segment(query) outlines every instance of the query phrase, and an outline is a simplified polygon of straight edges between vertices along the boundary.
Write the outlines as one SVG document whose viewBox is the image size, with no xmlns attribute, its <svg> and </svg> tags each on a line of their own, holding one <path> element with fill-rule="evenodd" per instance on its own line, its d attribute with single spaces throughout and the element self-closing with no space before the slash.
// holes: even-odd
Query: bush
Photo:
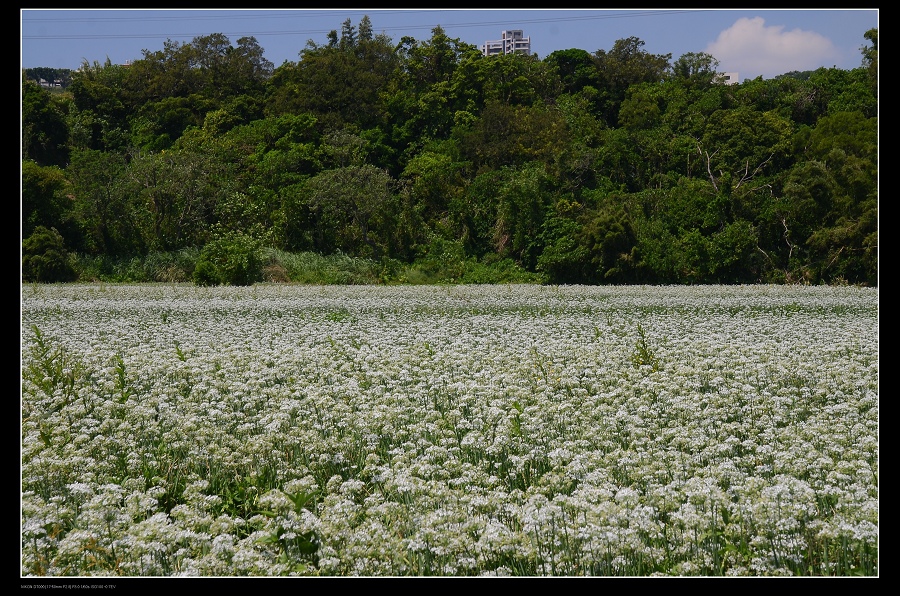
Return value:
<svg viewBox="0 0 900 596">
<path fill-rule="evenodd" d="M 238 232 L 226 232 L 215 238 L 203 247 L 192 277 L 195 284 L 204 286 L 221 285 L 248 286 L 262 279 L 262 261 L 259 254 L 260 247 L 257 241 L 245 234 Z"/>
<path fill-rule="evenodd" d="M 200 247 L 186 247 L 174 252 L 152 252 L 144 256 L 126 256 L 75 254 L 73 258 L 75 268 L 79 273 L 79 279 L 85 281 L 101 281 L 113 283 L 150 283 L 154 282 L 177 283 L 192 281 L 192 274 L 201 251 Z"/>
<path fill-rule="evenodd" d="M 323 284 L 362 285 L 387 283 L 393 269 L 399 268 L 399 264 L 391 265 L 390 259 L 383 259 L 379 262 L 371 259 L 346 255 L 340 252 L 330 255 L 323 255 L 309 251 L 292 253 L 270 248 L 264 248 L 260 251 L 264 265 L 263 272 L 265 281 L 276 282 L 280 281 L 303 284 Z"/>
<path fill-rule="evenodd" d="M 69 253 L 65 250 L 63 236 L 54 228 L 47 228 L 43 226 L 37 226 L 32 234 L 23 241 L 22 275 L 24 280 L 43 283 L 66 282 L 77 280 L 77 274 L 71 262 Z"/>
</svg>

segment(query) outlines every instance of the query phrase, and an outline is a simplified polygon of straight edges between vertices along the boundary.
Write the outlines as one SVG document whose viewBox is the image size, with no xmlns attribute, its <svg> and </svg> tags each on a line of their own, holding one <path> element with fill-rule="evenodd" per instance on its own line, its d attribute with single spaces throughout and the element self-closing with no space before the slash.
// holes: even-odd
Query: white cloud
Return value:
<svg viewBox="0 0 900 596">
<path fill-rule="evenodd" d="M 741 80 L 761 76 L 769 78 L 792 71 L 814 70 L 823 66 L 830 67 L 837 61 L 839 53 L 831 40 L 815 32 L 796 29 L 785 31 L 783 26 L 766 26 L 763 17 L 739 18 L 730 28 L 721 32 L 716 40 L 708 45 L 705 51 L 719 60 L 721 71 L 739 72 Z"/>
</svg>

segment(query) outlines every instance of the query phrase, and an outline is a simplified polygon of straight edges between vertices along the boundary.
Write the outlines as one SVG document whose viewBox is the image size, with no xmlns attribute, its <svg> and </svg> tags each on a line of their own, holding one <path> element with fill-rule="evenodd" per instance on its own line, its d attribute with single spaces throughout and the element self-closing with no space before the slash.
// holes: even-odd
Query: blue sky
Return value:
<svg viewBox="0 0 900 596">
<path fill-rule="evenodd" d="M 115 10 L 66 10 L 20 9 L 21 67 L 79 68 L 83 60 L 121 64 L 142 58 L 143 50 L 160 51 L 166 39 L 186 43 L 199 36 L 223 32 L 235 46 L 239 37 L 254 36 L 267 57 L 276 67 L 287 61 L 297 61 L 308 39 L 323 45 L 330 30 L 339 30 L 348 17 L 355 27 L 364 14 L 369 16 L 375 33 L 386 33 L 396 43 L 405 35 L 424 42 L 430 38 L 432 28 L 439 24 L 449 36 L 480 47 L 484 41 L 498 39 L 504 29 L 520 29 L 531 39 L 532 49 L 542 59 L 555 50 L 577 48 L 592 52 L 612 49 L 616 40 L 635 37 L 645 42 L 643 50 L 655 54 L 671 54 L 672 61 L 689 52 L 707 52 L 717 58 L 723 72 L 737 72 L 741 81 L 758 77 L 769 78 L 788 72 L 836 66 L 847 70 L 861 65 L 865 31 L 878 27 L 879 9 L 635 9 L 602 9 L 349 9 Z"/>
</svg>

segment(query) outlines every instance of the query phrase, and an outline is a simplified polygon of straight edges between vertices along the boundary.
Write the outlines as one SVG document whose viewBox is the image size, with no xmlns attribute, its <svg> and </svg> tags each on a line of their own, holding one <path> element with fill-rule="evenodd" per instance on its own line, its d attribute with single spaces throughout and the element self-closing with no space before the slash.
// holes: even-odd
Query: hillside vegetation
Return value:
<svg viewBox="0 0 900 596">
<path fill-rule="evenodd" d="M 789 283 L 878 285 L 878 176 L 877 29 L 866 33 L 859 69 L 828 69 L 722 84 L 715 57 L 702 53 L 652 55 L 638 38 L 618 39 L 610 50 L 560 50 L 545 57 L 517 55 L 485 56 L 474 46 L 449 37 L 437 26 L 427 40 L 376 35 L 367 16 L 356 25 L 347 20 L 322 45 L 309 41 L 294 61 L 275 67 L 252 36 L 232 41 L 219 32 L 184 43 L 169 41 L 127 66 L 85 62 L 77 72 L 44 74 L 66 82 L 65 89 L 44 89 L 23 70 L 22 203 L 23 279 L 27 281 L 110 280 L 247 284 L 265 280 L 315 283 L 397 283 L 537 281 L 556 284 Z"/>
</svg>

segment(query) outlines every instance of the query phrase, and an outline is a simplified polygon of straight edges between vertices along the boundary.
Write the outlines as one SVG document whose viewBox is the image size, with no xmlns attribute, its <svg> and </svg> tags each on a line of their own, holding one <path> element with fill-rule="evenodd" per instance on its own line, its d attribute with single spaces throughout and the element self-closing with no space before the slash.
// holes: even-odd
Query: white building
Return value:
<svg viewBox="0 0 900 596">
<path fill-rule="evenodd" d="M 526 55 L 530 55 L 530 37 L 524 37 L 523 30 L 506 30 L 502 32 L 500 40 L 490 40 L 485 42 L 481 48 L 483 55 L 488 56 L 494 55 L 518 53 Z"/>
<path fill-rule="evenodd" d="M 722 73 L 718 73 L 717 82 L 728 85 L 732 85 L 740 83 L 739 77 L 737 72 L 724 72 Z"/>
</svg>

